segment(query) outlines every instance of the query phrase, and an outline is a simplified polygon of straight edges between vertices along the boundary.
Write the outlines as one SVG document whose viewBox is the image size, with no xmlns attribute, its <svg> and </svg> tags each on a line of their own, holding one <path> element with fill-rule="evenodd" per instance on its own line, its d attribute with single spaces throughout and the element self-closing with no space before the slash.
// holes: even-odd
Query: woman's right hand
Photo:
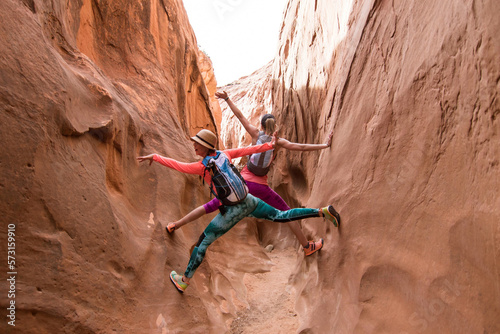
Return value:
<svg viewBox="0 0 500 334">
<path fill-rule="evenodd" d="M 150 155 L 138 157 L 137 159 L 139 162 L 143 162 L 144 161 L 149 160 L 149 165 L 151 165 L 153 163 L 154 159 L 154 154 L 150 154 Z"/>
</svg>

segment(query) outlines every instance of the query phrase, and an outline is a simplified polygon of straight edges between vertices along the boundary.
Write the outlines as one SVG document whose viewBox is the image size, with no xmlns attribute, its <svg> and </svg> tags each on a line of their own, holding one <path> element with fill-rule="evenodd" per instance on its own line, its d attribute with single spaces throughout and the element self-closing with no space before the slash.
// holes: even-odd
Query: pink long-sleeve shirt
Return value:
<svg viewBox="0 0 500 334">
<path fill-rule="evenodd" d="M 198 175 L 203 176 L 206 182 L 210 183 L 211 179 L 209 174 L 203 175 L 205 168 L 201 161 L 190 163 L 185 163 L 169 158 L 164 157 L 154 153 L 153 159 L 158 162 L 165 166 L 186 174 L 194 174 Z M 261 145 L 256 145 L 243 148 L 228 149 L 223 151 L 230 160 L 247 155 L 264 152 L 273 149 L 273 147 L 270 143 L 266 143 Z"/>
</svg>

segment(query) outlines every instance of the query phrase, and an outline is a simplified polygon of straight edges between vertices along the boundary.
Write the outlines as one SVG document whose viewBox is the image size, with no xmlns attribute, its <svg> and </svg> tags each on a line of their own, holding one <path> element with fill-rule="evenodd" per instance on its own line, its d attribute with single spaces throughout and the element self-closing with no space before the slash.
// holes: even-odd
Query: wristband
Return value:
<svg viewBox="0 0 500 334">
<path fill-rule="evenodd" d="M 226 102 L 229 98 L 229 96 L 224 99 Z"/>
</svg>

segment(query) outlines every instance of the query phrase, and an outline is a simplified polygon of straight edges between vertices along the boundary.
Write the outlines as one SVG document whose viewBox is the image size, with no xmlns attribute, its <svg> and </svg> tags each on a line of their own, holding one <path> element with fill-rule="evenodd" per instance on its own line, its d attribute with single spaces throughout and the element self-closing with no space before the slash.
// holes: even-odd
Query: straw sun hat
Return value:
<svg viewBox="0 0 500 334">
<path fill-rule="evenodd" d="M 215 134 L 208 130 L 204 129 L 200 131 L 193 137 L 191 137 L 192 140 L 207 148 L 214 150 L 217 142 L 217 138 Z"/>
</svg>

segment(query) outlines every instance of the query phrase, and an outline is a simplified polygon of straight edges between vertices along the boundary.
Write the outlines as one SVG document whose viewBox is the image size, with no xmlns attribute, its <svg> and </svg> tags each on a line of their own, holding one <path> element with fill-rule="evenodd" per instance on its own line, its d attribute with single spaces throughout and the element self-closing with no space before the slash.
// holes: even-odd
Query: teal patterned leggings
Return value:
<svg viewBox="0 0 500 334">
<path fill-rule="evenodd" d="M 281 211 L 267 204 L 261 200 L 249 194 L 248 194 L 244 201 L 237 205 L 233 206 L 226 206 L 226 212 L 223 216 L 220 212 L 205 229 L 191 255 L 189 263 L 185 272 L 186 277 L 191 278 L 198 267 L 201 263 L 205 255 L 208 246 L 236 225 L 239 221 L 248 216 L 278 222 L 286 222 L 314 217 L 319 217 L 319 209 L 305 208 L 301 208 L 291 209 L 287 211 Z"/>
</svg>

